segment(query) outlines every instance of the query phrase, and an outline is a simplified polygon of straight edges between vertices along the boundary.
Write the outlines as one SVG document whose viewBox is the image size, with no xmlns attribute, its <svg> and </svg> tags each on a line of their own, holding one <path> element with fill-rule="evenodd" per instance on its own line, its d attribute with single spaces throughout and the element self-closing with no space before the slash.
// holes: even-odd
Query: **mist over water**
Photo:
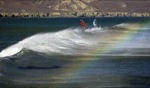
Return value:
<svg viewBox="0 0 150 88">
<path fill-rule="evenodd" d="M 150 27 L 146 25 L 150 23 L 145 23 L 123 22 L 125 23 L 120 22 L 113 25 L 107 25 L 107 26 L 98 24 L 98 27 L 93 27 L 89 26 L 89 28 L 84 31 L 78 26 L 66 28 L 56 31 L 48 31 L 41 33 L 36 33 L 21 40 L 16 43 L 11 45 L 4 49 L 0 53 L 0 83 L 4 88 L 11 87 L 26 87 L 28 88 L 33 87 L 37 88 L 44 87 L 49 88 L 47 87 L 58 88 L 69 88 L 76 87 L 83 88 L 92 87 L 96 88 L 107 87 L 141 87 L 148 88 L 150 85 L 149 81 L 150 77 L 149 72 L 150 74 L 150 67 L 149 63 L 150 63 L 149 57 L 150 53 L 150 42 L 147 40 L 150 40 L 149 35 Z"/>
</svg>

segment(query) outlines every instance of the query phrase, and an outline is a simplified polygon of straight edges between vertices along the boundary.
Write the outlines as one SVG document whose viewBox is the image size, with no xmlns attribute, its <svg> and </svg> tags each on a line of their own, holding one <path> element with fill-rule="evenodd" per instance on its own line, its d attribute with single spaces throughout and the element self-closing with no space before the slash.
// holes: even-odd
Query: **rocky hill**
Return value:
<svg viewBox="0 0 150 88">
<path fill-rule="evenodd" d="M 107 12 L 112 12 L 118 11 L 118 12 L 122 11 L 135 12 L 150 12 L 150 7 L 149 9 L 150 1 L 148 0 L 0 0 L 0 12 L 6 11 L 7 12 L 19 12 L 23 11 L 32 12 L 42 12 L 59 11 L 90 11 Z"/>
<path fill-rule="evenodd" d="M 64 11 L 92 11 L 97 10 L 96 8 L 91 5 L 90 6 L 91 2 L 97 1 L 95 0 L 0 0 L 0 12 L 6 11 L 7 12 L 23 12 L 21 11 L 34 12 L 32 11 L 37 12 L 44 12 L 57 11 L 61 11 L 59 12 Z"/>
<path fill-rule="evenodd" d="M 55 15 L 61 15 L 61 14 L 65 15 L 74 14 L 82 12 L 92 12 L 90 13 L 99 12 L 125 12 L 132 13 L 136 12 L 141 13 L 150 13 L 150 7 L 149 9 L 150 1 L 150 0 L 0 0 L 0 13 L 4 13 L 4 12 L 9 14 L 12 13 L 47 13 L 51 13 Z"/>
</svg>

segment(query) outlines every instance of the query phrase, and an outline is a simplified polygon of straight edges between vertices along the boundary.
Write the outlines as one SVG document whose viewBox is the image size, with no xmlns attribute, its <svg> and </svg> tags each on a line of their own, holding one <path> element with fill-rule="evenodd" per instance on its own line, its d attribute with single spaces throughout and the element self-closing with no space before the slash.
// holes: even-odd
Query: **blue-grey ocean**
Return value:
<svg viewBox="0 0 150 88">
<path fill-rule="evenodd" d="M 150 88 L 150 17 L 102 17 L 96 18 L 93 17 L 85 18 L 23 18 L 13 18 L 10 17 L 6 18 L 0 18 L 0 88 Z M 84 21 L 87 29 L 82 29 L 80 26 L 80 19 Z M 93 20 L 96 19 L 97 26 L 93 27 Z"/>
</svg>

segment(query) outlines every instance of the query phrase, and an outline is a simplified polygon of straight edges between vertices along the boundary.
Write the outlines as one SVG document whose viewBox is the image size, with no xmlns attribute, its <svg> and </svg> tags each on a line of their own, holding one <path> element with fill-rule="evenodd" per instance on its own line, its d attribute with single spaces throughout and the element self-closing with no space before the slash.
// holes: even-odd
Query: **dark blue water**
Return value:
<svg viewBox="0 0 150 88">
<path fill-rule="evenodd" d="M 86 32 L 82 31 L 79 25 L 79 20 L 82 19 L 85 21 L 87 27 L 92 29 L 93 27 L 92 23 L 94 18 L 0 18 L 0 51 L 6 50 L 4 53 L 6 57 L 0 57 L 0 86 L 3 88 L 103 88 L 108 87 L 112 88 L 116 87 L 121 88 L 127 87 L 128 88 L 150 88 L 150 44 L 149 40 L 150 32 L 150 28 L 149 24 L 150 22 L 150 18 L 142 17 L 137 17 L 133 18 L 129 17 L 122 18 L 108 17 L 106 18 L 96 18 L 98 27 L 106 28 L 106 31 L 99 30 Z M 97 55 L 89 53 L 88 52 L 88 56 L 84 56 L 86 51 L 90 51 L 97 46 L 101 47 L 102 49 L 110 46 L 115 43 L 116 40 L 111 41 L 105 40 L 105 37 L 111 37 L 119 35 L 121 33 L 130 31 L 126 28 L 116 28 L 117 31 L 114 31 L 115 28 L 111 28 L 115 25 L 121 24 L 124 23 L 131 25 L 136 24 L 141 26 L 136 29 L 140 31 L 135 32 L 130 34 L 136 34 L 126 41 L 122 41 L 108 52 L 103 54 L 99 53 Z M 100 45 L 95 45 L 96 42 Z M 13 53 L 12 55 L 9 53 Z M 14 45 L 11 47 L 9 46 Z"/>
</svg>

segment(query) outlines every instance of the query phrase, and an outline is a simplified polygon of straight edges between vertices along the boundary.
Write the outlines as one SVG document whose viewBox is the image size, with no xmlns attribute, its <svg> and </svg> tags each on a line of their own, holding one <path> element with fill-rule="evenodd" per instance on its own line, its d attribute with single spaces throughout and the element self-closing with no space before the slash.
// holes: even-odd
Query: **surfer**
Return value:
<svg viewBox="0 0 150 88">
<path fill-rule="evenodd" d="M 83 30 L 86 30 L 87 28 L 85 23 L 81 18 L 80 21 L 80 25 Z"/>
<path fill-rule="evenodd" d="M 93 26 L 95 26 L 91 29 L 96 29 L 97 30 L 102 29 L 100 25 L 98 28 L 97 24 L 97 20 L 95 18 L 93 21 Z"/>
</svg>

